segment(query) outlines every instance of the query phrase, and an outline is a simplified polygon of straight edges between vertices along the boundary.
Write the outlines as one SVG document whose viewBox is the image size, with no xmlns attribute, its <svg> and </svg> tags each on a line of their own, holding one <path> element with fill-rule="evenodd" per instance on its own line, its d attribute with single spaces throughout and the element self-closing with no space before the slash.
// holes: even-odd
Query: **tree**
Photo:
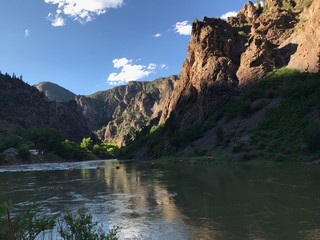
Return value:
<svg viewBox="0 0 320 240">
<path fill-rule="evenodd" d="M 33 142 L 38 150 L 41 152 L 57 152 L 61 146 L 62 140 L 63 142 L 63 137 L 57 130 L 49 128 L 32 128 L 34 129 L 30 129 L 27 135 L 28 135 L 29 140 Z"/>
<path fill-rule="evenodd" d="M 20 146 L 18 150 L 18 156 L 22 159 L 26 160 L 30 160 L 31 154 L 27 145 L 24 144 Z"/>
<path fill-rule="evenodd" d="M 63 141 L 61 147 L 59 151 L 59 155 L 64 158 L 66 159 L 79 160 L 84 159 L 88 155 L 87 151 L 83 148 L 79 146 L 79 144 L 73 142 L 68 140 L 64 140 L 66 141 Z"/>
<path fill-rule="evenodd" d="M 94 144 L 93 140 L 89 137 L 87 138 L 83 138 L 83 139 L 80 145 L 81 147 L 86 149 L 90 151 L 92 151 Z"/>
<path fill-rule="evenodd" d="M 99 144 L 95 144 L 93 147 L 92 152 L 97 156 L 101 158 L 106 158 L 108 157 L 108 153 L 107 150 L 100 145 Z"/>
</svg>

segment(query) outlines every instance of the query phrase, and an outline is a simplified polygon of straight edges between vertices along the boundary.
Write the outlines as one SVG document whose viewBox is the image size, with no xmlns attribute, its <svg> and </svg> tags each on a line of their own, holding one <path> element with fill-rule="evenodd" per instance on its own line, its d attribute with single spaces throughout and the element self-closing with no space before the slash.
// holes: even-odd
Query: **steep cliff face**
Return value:
<svg viewBox="0 0 320 240">
<path fill-rule="evenodd" d="M 75 101 L 71 101 L 67 103 L 59 103 L 51 101 L 42 93 L 35 88 L 16 78 L 12 78 L 9 76 L 0 74 L 0 119 L 5 120 L 12 124 L 26 128 L 30 128 L 34 127 L 39 128 L 54 128 L 58 130 L 71 140 L 81 140 L 84 136 L 88 136 L 90 132 L 80 110 L 79 112 Z"/>
<path fill-rule="evenodd" d="M 118 146 L 123 146 L 127 143 L 134 140 L 136 136 L 143 128 L 151 124 L 157 124 L 162 111 L 165 99 L 169 98 L 176 82 L 179 77 L 177 76 L 170 76 L 172 77 L 158 79 L 152 82 L 130 82 L 126 86 L 122 86 L 109 90 L 96 93 L 88 97 L 80 96 L 76 97 L 76 100 L 79 107 L 90 127 L 102 141 L 111 142 L 115 142 Z"/>
<path fill-rule="evenodd" d="M 183 116 L 183 118 L 171 120 L 183 126 L 195 121 L 203 121 L 213 109 L 212 103 L 216 101 L 220 101 L 227 91 L 234 88 L 238 83 L 236 75 L 237 65 L 240 53 L 237 48 L 238 42 L 241 42 L 241 38 L 236 38 L 230 25 L 221 19 L 215 19 L 205 18 L 203 22 L 198 21 L 193 23 L 192 29 L 192 36 L 188 48 L 188 57 L 183 64 L 180 81 L 177 84 L 172 95 L 165 104 L 160 123 L 166 122 L 172 112 L 172 118 Z"/>
<path fill-rule="evenodd" d="M 188 56 L 182 67 L 181 78 L 164 107 L 160 122 L 164 123 L 170 118 L 169 125 L 181 127 L 197 122 L 201 122 L 219 107 L 219 102 L 234 96 L 239 86 L 243 86 L 262 78 L 274 68 L 286 66 L 305 71 L 317 71 L 317 56 L 320 51 L 319 46 L 320 42 L 319 27 L 320 1 L 315 0 L 307 7 L 305 1 L 279 0 L 266 0 L 264 10 L 257 8 L 252 2 L 248 2 L 235 18 L 229 18 L 227 22 L 220 19 L 206 18 L 201 22 L 196 20 L 193 24 L 192 34 L 188 48 Z"/>
<path fill-rule="evenodd" d="M 296 51 L 292 54 L 288 63 L 288 67 L 297 69 L 301 71 L 305 71 L 314 72 L 318 71 L 317 63 L 318 59 L 318 55 L 320 52 L 320 33 L 319 29 L 320 25 L 320 0 L 313 0 L 312 4 L 308 7 L 305 7 L 304 10 L 299 17 L 300 17 L 300 21 L 296 28 L 296 30 L 280 47 L 284 48 L 288 45 L 293 44 L 297 47 Z"/>
</svg>

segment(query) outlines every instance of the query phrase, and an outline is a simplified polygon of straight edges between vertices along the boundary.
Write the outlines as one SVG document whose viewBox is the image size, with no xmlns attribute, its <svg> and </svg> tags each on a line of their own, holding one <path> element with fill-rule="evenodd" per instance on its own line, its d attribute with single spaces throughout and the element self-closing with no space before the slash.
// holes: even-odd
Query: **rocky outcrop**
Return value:
<svg viewBox="0 0 320 240">
<path fill-rule="evenodd" d="M 90 127 L 91 131 L 95 132 L 99 139 L 105 142 L 113 142 L 120 146 L 124 146 L 129 142 L 135 140 L 136 136 L 143 128 L 147 127 L 151 124 L 157 124 L 161 114 L 165 100 L 168 99 L 179 77 L 177 76 L 170 76 L 172 77 L 158 79 L 152 82 L 130 82 L 125 86 L 116 87 L 110 90 L 98 92 L 88 97 L 81 96 L 77 96 L 76 100 L 80 110 L 83 114 L 87 122 Z"/>
<path fill-rule="evenodd" d="M 5 120 L 11 124 L 27 128 L 54 128 L 61 132 L 66 137 L 72 140 L 80 140 L 84 137 L 90 135 L 90 131 L 82 114 L 78 109 L 75 101 L 70 101 L 67 103 L 59 103 L 49 100 L 44 94 L 34 87 L 33 87 L 14 77 L 7 75 L 0 74 L 0 119 Z"/>
<path fill-rule="evenodd" d="M 67 102 L 74 99 L 76 95 L 70 91 L 56 84 L 49 82 L 41 82 L 33 86 L 38 89 L 38 90 L 44 93 L 49 100 L 59 102 Z"/>
<path fill-rule="evenodd" d="M 202 122 L 219 107 L 219 102 L 231 97 L 236 93 L 237 86 L 243 86 L 262 78 L 275 67 L 287 66 L 302 70 L 316 71 L 317 56 L 320 41 L 319 28 L 320 1 L 314 1 L 309 8 L 302 7 L 303 1 L 281 0 L 266 0 L 264 12 L 257 9 L 252 2 L 248 2 L 236 17 L 230 18 L 226 21 L 205 17 L 202 22 L 198 21 L 193 22 L 192 34 L 188 48 L 188 56 L 182 67 L 181 78 L 165 105 L 161 118 L 160 123 L 168 121 L 170 125 L 174 125 L 179 128 L 198 122 Z"/>
<path fill-rule="evenodd" d="M 296 45 L 296 50 L 290 57 L 289 61 L 287 65 L 288 67 L 297 69 L 301 71 L 316 72 L 318 71 L 317 63 L 318 59 L 318 55 L 320 52 L 320 33 L 319 29 L 320 25 L 320 0 L 313 0 L 312 4 L 308 7 L 305 7 L 304 10 L 299 17 L 300 21 L 295 30 L 293 34 L 285 41 L 281 44 L 279 48 L 285 48 L 288 46 Z"/>
<path fill-rule="evenodd" d="M 193 23 L 191 39 L 188 48 L 188 57 L 185 61 L 182 68 L 181 77 L 175 88 L 173 93 L 166 103 L 160 121 L 162 123 L 166 121 L 170 116 L 176 120 L 171 120 L 181 126 L 185 126 L 195 121 L 202 121 L 214 110 L 211 102 L 220 101 L 225 94 L 225 91 L 228 91 L 238 84 L 236 75 L 238 54 L 237 43 L 230 25 L 221 19 L 215 19 L 205 18 L 203 22 L 198 21 Z M 178 117 L 183 115 L 183 119 Z"/>
</svg>

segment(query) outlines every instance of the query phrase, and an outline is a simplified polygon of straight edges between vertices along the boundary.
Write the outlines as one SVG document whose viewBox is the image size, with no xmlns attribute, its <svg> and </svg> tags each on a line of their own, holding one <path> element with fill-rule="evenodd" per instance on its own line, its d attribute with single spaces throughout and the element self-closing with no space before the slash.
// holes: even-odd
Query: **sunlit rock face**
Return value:
<svg viewBox="0 0 320 240">
<path fill-rule="evenodd" d="M 170 119 L 168 124 L 180 128 L 198 122 L 203 122 L 210 114 L 216 110 L 220 102 L 236 95 L 238 86 L 244 86 L 262 78 L 274 68 L 287 66 L 301 70 L 313 72 L 317 70 L 317 55 L 320 51 L 320 42 L 319 27 L 320 1 L 313 1 L 310 6 L 305 6 L 302 1 L 276 0 L 267 0 L 263 11 L 258 9 L 252 2 L 248 2 L 236 17 L 229 18 L 227 22 L 220 19 L 209 18 L 205 17 L 202 21 L 194 21 L 192 33 L 188 48 L 188 56 L 182 66 L 181 77 L 169 99 L 165 103 L 160 122 L 165 123 Z"/>
<path fill-rule="evenodd" d="M 166 102 L 160 122 L 165 122 L 169 117 L 173 118 L 175 123 L 181 126 L 185 126 L 194 121 L 203 121 L 213 109 L 212 103 L 220 99 L 221 96 L 225 95 L 225 91 L 228 91 L 236 86 L 238 82 L 236 75 L 237 65 L 237 61 L 239 57 L 239 53 L 237 47 L 237 40 L 241 40 L 234 36 L 234 32 L 231 26 L 222 19 L 204 18 L 203 22 L 197 21 L 193 23 L 192 34 L 188 49 L 188 56 L 183 65 L 180 80 L 177 84 L 171 96 Z"/>
<path fill-rule="evenodd" d="M 111 142 L 115 143 L 119 146 L 124 146 L 129 142 L 134 140 L 139 132 L 144 128 L 150 125 L 157 125 L 165 102 L 170 96 L 175 85 L 180 77 L 175 75 L 165 78 L 161 78 L 151 82 L 137 82 L 133 81 L 124 86 L 116 87 L 110 90 L 99 92 L 87 97 L 77 95 L 76 100 L 80 110 L 83 114 L 90 128 L 96 135 L 99 139 L 105 142 Z"/>
</svg>

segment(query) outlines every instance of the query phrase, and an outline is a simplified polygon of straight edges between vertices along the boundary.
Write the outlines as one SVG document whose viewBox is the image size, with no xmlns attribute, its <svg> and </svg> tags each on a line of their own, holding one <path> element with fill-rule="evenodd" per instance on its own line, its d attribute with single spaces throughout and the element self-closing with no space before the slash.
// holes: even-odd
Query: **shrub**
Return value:
<svg viewBox="0 0 320 240">
<path fill-rule="evenodd" d="M 58 231 L 62 238 L 66 240 L 73 239 L 99 240 L 117 240 L 118 238 L 117 236 L 120 230 L 120 227 L 113 227 L 107 235 L 104 233 L 101 226 L 98 226 L 98 223 L 93 221 L 92 215 L 84 213 L 83 211 L 78 210 L 77 214 L 70 213 L 66 214 L 63 221 L 58 223 L 59 227 Z"/>
<path fill-rule="evenodd" d="M 86 149 L 90 151 L 92 151 L 94 144 L 93 140 L 89 137 L 87 138 L 83 138 L 82 142 L 80 144 L 81 147 Z"/>
<path fill-rule="evenodd" d="M 84 159 L 87 155 L 87 150 L 82 148 L 77 144 L 71 141 L 67 140 L 65 140 L 62 144 L 61 149 L 60 147 L 59 155 L 64 158 L 67 159 L 71 160 L 71 159 L 75 160 L 79 160 Z"/>
<path fill-rule="evenodd" d="M 30 160 L 31 154 L 27 145 L 24 144 L 22 145 L 18 148 L 18 156 L 22 159 L 26 160 Z"/>
<path fill-rule="evenodd" d="M 47 230 L 52 230 L 55 225 L 55 217 L 37 217 L 36 205 L 29 206 L 23 211 L 19 214 L 13 219 L 11 218 L 10 211 L 12 207 L 11 203 L 5 203 L 0 204 L 0 225 L 1 223 L 0 232 L 0 239 L 20 239 L 31 240 L 35 239 L 41 233 Z"/>
<path fill-rule="evenodd" d="M 92 152 L 97 156 L 101 158 L 106 158 L 108 157 L 108 153 L 105 148 L 104 148 L 100 145 L 99 144 L 95 144 L 92 149 Z"/>
</svg>

